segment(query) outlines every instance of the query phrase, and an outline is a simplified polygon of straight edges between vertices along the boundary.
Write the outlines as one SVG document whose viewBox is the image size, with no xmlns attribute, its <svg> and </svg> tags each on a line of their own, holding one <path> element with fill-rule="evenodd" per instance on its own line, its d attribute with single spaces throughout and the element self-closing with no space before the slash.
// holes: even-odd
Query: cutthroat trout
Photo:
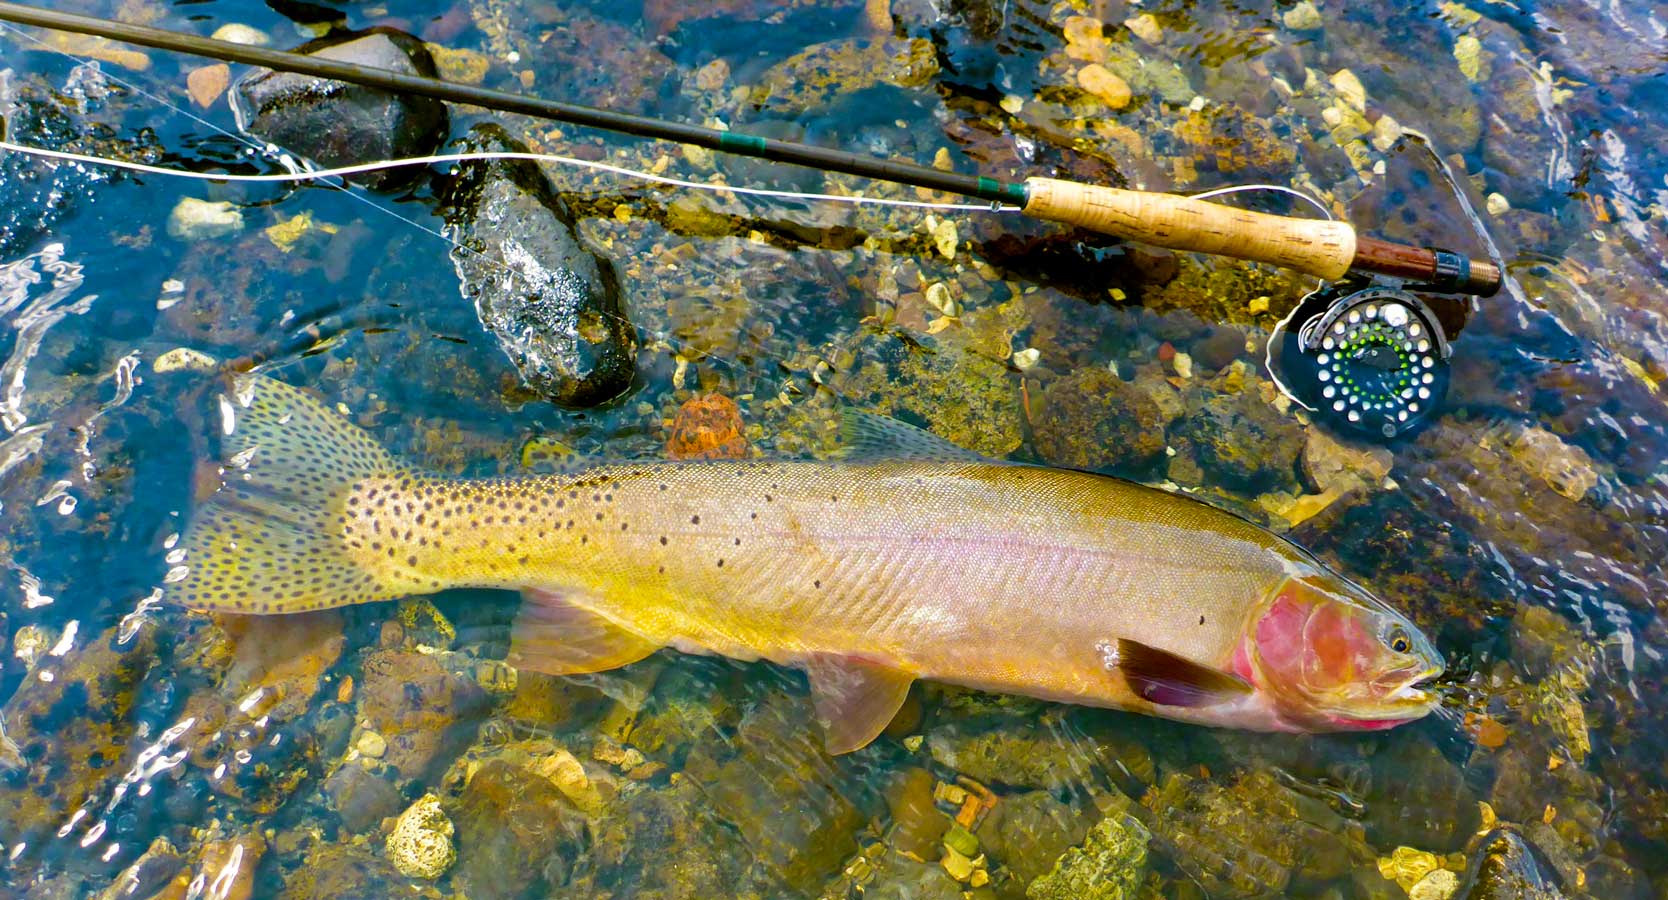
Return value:
<svg viewBox="0 0 1668 900">
<path fill-rule="evenodd" d="M 1194 500 L 1104 476 L 986 459 L 905 424 L 872 416 L 850 419 L 852 455 L 846 460 L 643 462 L 602 466 L 574 475 L 448 480 L 401 465 L 369 436 L 290 385 L 253 376 L 240 378 L 223 405 L 223 486 L 196 511 L 167 577 L 169 598 L 191 608 L 237 613 L 292 613 L 464 587 L 520 589 L 524 598 L 513 632 L 509 663 L 558 676 L 629 665 L 662 647 L 802 667 L 831 752 L 862 748 L 887 725 L 916 677 L 1064 702 L 1138 711 L 1195 723 L 1270 731 L 1380 730 L 1422 716 L 1434 701 L 1419 685 L 1442 672 L 1442 658 L 1409 620 L 1289 543 L 1239 518 Z"/>
</svg>

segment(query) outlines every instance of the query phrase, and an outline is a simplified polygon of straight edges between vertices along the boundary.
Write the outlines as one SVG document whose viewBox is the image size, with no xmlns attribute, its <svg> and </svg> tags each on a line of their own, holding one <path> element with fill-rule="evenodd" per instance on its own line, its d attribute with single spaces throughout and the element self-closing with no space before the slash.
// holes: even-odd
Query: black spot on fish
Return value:
<svg viewBox="0 0 1668 900">
<path fill-rule="evenodd" d="M 700 521 L 700 515 L 695 515 L 691 517 L 691 524 L 699 525 Z"/>
<path fill-rule="evenodd" d="M 1198 623 L 1201 627 L 1204 625 L 1206 620 L 1205 616 L 1201 615 Z"/>
</svg>

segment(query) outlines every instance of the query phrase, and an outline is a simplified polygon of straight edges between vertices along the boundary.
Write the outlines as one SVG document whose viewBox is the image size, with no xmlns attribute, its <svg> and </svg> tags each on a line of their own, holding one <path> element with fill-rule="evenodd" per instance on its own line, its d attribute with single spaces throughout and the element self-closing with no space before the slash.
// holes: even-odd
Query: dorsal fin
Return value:
<svg viewBox="0 0 1668 900">
<path fill-rule="evenodd" d="M 977 461 L 990 462 L 989 458 L 956 445 L 925 430 L 890 417 L 848 409 L 841 410 L 838 457 L 848 459 L 889 459 Z"/>
</svg>

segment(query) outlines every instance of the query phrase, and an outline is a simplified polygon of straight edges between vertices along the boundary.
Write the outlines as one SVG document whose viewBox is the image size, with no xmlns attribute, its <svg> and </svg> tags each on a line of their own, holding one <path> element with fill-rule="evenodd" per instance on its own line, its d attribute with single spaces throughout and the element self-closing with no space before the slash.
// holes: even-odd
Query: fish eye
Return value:
<svg viewBox="0 0 1668 900">
<path fill-rule="evenodd" d="M 1392 633 L 1388 643 L 1391 649 L 1398 653 L 1407 653 L 1411 647 L 1411 643 L 1406 634 L 1399 629 Z"/>
</svg>

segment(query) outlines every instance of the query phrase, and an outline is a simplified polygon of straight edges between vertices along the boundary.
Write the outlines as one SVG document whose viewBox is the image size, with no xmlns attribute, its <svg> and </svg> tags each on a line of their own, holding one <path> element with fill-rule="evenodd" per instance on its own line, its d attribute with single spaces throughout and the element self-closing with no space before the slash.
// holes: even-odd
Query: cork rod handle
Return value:
<svg viewBox="0 0 1668 900">
<path fill-rule="evenodd" d="M 1356 256 L 1356 233 L 1348 223 L 1270 215 L 1175 195 L 1118 189 L 1033 176 L 1026 181 L 1027 201 L 1023 211 L 1033 217 L 1085 227 L 1115 236 L 1172 249 L 1217 254 L 1277 265 L 1332 280 L 1348 273 Z"/>
</svg>

